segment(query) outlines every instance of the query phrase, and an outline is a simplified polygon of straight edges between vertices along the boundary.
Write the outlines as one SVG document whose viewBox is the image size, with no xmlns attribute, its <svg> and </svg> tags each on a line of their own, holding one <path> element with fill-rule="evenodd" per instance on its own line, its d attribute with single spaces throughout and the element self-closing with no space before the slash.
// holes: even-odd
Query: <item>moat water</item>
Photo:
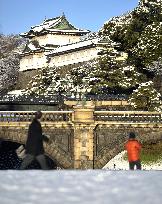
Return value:
<svg viewBox="0 0 162 204">
<path fill-rule="evenodd" d="M 18 158 L 17 154 L 16 153 L 16 149 L 22 144 L 6 141 L 1 140 L 0 143 L 0 170 L 7 170 L 12 169 L 14 170 L 19 169 L 20 165 L 21 165 L 22 159 Z M 31 165 L 29 165 L 27 169 L 41 169 L 39 163 L 36 162 L 38 161 L 33 161 Z M 51 169 L 56 169 L 57 167 L 55 163 L 48 157 L 46 157 L 48 164 Z"/>
</svg>

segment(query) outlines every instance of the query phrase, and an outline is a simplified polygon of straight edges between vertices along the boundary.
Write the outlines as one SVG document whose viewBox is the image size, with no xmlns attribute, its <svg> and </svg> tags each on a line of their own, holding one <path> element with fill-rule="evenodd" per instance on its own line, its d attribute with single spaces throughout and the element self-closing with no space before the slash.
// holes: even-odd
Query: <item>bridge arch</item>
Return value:
<svg viewBox="0 0 162 204">
<path fill-rule="evenodd" d="M 50 143 L 44 143 L 45 150 L 45 154 L 56 163 L 57 166 L 63 169 L 72 168 L 72 165 L 71 154 L 65 151 L 58 146 L 60 145 L 56 143 L 58 142 L 53 141 Z M 28 126 L 24 127 L 6 126 L 1 126 L 0 129 L 0 139 L 4 140 L 5 141 L 15 142 L 21 144 L 25 144 L 26 142 L 26 137 L 28 129 Z M 51 133 L 52 132 L 49 132 L 49 136 Z"/>
</svg>

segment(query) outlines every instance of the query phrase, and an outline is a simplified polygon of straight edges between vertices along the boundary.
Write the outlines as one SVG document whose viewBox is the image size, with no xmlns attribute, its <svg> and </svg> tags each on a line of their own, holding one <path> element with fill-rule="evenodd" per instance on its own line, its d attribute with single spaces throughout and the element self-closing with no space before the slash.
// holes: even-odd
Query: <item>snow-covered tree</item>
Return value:
<svg viewBox="0 0 162 204">
<path fill-rule="evenodd" d="M 91 77 L 91 71 L 94 67 L 92 62 L 87 62 L 80 65 L 82 66 L 75 67 L 70 70 L 63 76 L 60 75 L 60 68 L 58 67 L 47 67 L 39 71 L 39 73 L 34 77 L 32 79 L 27 86 L 25 93 L 30 95 L 34 94 L 35 95 L 46 95 L 59 93 L 68 95 L 69 94 L 75 94 L 79 93 L 88 92 L 91 90 L 91 83 L 93 80 Z"/>
<path fill-rule="evenodd" d="M 160 97 L 161 99 L 161 94 L 156 91 L 153 87 L 153 82 L 151 81 L 149 81 L 145 83 L 141 83 L 139 87 L 135 90 L 133 92 L 130 97 L 129 102 L 134 108 L 135 110 L 139 110 L 156 111 L 161 111 L 161 102 Z"/>
<path fill-rule="evenodd" d="M 5 35 L 0 34 L 0 94 L 6 93 L 9 90 L 13 89 L 17 81 L 18 76 L 19 64 L 19 52 L 21 48 L 21 46 L 24 42 L 24 39 L 20 38 L 19 36 L 15 35 L 3 36 Z"/>
<path fill-rule="evenodd" d="M 18 56 L 14 54 L 10 54 L 8 57 L 1 59 L 0 60 L 0 94 L 6 93 L 9 89 L 13 89 L 16 84 L 18 76 L 19 65 L 19 61 Z"/>
<path fill-rule="evenodd" d="M 38 71 L 38 74 L 32 78 L 30 82 L 28 84 L 25 91 L 25 94 L 32 95 L 48 95 L 49 93 L 54 94 L 56 93 L 56 85 L 59 80 L 60 80 L 60 75 L 56 72 L 58 72 L 58 69 L 55 67 L 52 68 L 46 67 Z"/>
<path fill-rule="evenodd" d="M 95 81 L 97 81 L 92 90 L 94 92 L 99 93 L 116 94 L 120 94 L 131 93 L 132 88 L 136 88 L 136 84 L 140 83 L 141 75 L 142 74 L 137 73 L 135 67 L 133 66 L 127 65 L 124 58 L 122 59 L 124 60 L 117 60 L 120 55 L 120 53 L 114 49 L 110 49 L 108 50 L 107 50 L 106 54 L 102 55 L 100 58 L 96 69 L 94 75 L 97 80 Z"/>
<path fill-rule="evenodd" d="M 155 92 L 153 99 L 157 99 L 158 92 L 152 87 L 158 87 L 151 83 L 151 88 L 149 80 L 153 80 L 156 75 L 162 75 L 161 71 L 162 45 L 162 0 L 140 0 L 138 6 L 134 10 L 123 15 L 118 17 L 115 17 L 106 22 L 100 32 L 100 34 L 104 36 L 108 36 L 112 41 L 118 43 L 117 51 L 122 51 L 127 53 L 128 57 L 126 60 L 125 65 L 120 67 L 117 71 L 124 69 L 126 69 L 121 67 L 133 67 L 133 71 L 134 75 L 133 80 L 127 79 L 124 76 L 122 81 L 121 79 L 119 84 L 127 86 L 127 81 L 134 86 L 134 90 L 133 94 L 129 100 L 133 101 L 133 96 L 138 102 L 134 102 L 130 103 L 136 105 L 134 106 L 140 109 L 145 109 L 151 110 L 159 106 L 159 101 L 155 103 L 156 102 L 152 99 L 149 100 L 150 97 L 146 97 L 147 94 L 142 89 L 144 86 L 147 91 L 151 93 Z M 147 102 L 141 101 L 142 97 L 143 98 L 147 99 Z M 114 69 L 113 73 L 117 72 Z M 138 95 L 138 100 L 136 99 Z"/>
<path fill-rule="evenodd" d="M 105 35 L 109 35 L 110 39 L 121 44 L 118 49 L 128 53 L 128 57 L 127 61 L 134 64 L 137 67 L 141 69 L 145 68 L 150 63 L 157 60 L 162 54 L 161 53 L 162 46 L 160 46 L 162 41 L 162 0 L 140 0 L 137 8 L 130 12 L 122 16 L 117 17 L 112 19 L 108 22 L 105 23 L 101 33 Z"/>
</svg>

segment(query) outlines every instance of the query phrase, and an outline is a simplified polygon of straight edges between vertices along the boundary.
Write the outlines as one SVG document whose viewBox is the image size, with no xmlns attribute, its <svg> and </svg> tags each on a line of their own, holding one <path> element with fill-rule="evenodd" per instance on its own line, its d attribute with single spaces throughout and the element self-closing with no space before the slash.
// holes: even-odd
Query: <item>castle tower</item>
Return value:
<svg viewBox="0 0 162 204">
<path fill-rule="evenodd" d="M 47 61 L 45 53 L 47 53 L 55 49 L 60 46 L 65 45 L 72 43 L 76 43 L 76 42 L 80 41 L 80 37 L 90 32 L 89 30 L 78 29 L 70 23 L 69 22 L 66 18 L 64 14 L 61 16 L 49 19 L 46 19 L 39 25 L 34 26 L 27 32 L 20 35 L 28 39 L 28 43 L 27 43 L 25 48 L 21 55 L 20 64 L 20 71 L 25 71 L 29 70 L 38 69 L 46 66 L 46 61 Z"/>
</svg>

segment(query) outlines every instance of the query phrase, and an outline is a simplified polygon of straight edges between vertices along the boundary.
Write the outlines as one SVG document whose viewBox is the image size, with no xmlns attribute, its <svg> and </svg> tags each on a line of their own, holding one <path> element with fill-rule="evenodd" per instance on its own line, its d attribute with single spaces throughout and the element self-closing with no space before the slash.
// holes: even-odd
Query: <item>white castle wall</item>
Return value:
<svg viewBox="0 0 162 204">
<path fill-rule="evenodd" d="M 45 53 L 36 53 L 34 54 L 34 53 L 21 58 L 20 61 L 20 70 L 18 71 L 24 71 L 32 69 L 38 69 L 46 66 L 46 62 L 47 60 L 45 55 L 43 54 Z"/>
<path fill-rule="evenodd" d="M 32 42 L 33 40 L 37 40 L 42 47 L 42 45 L 51 44 L 56 45 L 60 46 L 58 45 L 63 45 L 71 43 L 78 42 L 80 40 L 80 36 L 66 35 L 59 35 L 51 34 L 47 34 L 43 36 L 36 36 L 32 38 Z"/>
<path fill-rule="evenodd" d="M 49 57 L 51 58 L 49 65 L 50 67 L 57 66 L 62 66 L 77 63 L 91 60 L 98 57 L 97 52 L 98 54 L 98 48 L 96 47 L 92 47 L 94 48 L 83 49 L 85 50 L 76 51 L 68 53 L 58 55 Z M 24 57 L 20 60 L 20 71 L 24 71 L 32 69 L 38 69 L 47 66 L 47 58 L 44 52 L 41 53 L 37 53 L 28 55 Z M 121 56 L 118 57 L 117 60 L 123 60 L 127 58 L 127 54 L 125 53 L 121 53 Z"/>
<path fill-rule="evenodd" d="M 90 49 L 86 49 L 82 50 L 60 55 L 51 57 L 51 59 L 49 65 L 51 67 L 55 65 L 56 66 L 63 66 L 65 65 L 77 63 L 87 61 L 97 57 L 98 50 L 95 48 L 88 48 Z"/>
</svg>

